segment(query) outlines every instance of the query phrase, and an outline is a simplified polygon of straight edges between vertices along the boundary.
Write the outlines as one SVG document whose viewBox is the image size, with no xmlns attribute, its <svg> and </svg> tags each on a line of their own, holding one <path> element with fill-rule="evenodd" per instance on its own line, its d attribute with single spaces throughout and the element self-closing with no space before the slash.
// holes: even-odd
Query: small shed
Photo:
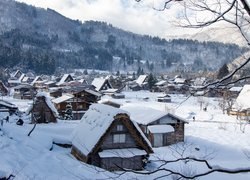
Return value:
<svg viewBox="0 0 250 180">
<path fill-rule="evenodd" d="M 157 101 L 160 102 L 171 102 L 171 96 L 167 94 L 166 95 L 160 96 L 157 97 Z"/>
<path fill-rule="evenodd" d="M 6 114 L 11 115 L 17 112 L 18 111 L 18 107 L 17 107 L 13 104 L 9 102 L 4 100 L 0 100 L 0 113 L 8 113 Z"/>
<path fill-rule="evenodd" d="M 170 113 L 157 110 L 151 108 L 143 107 L 139 107 L 131 105 L 126 105 L 128 106 L 122 106 L 121 108 L 129 112 L 132 120 L 136 121 L 139 125 L 142 130 L 151 143 L 153 147 L 158 147 L 170 145 L 178 142 L 182 142 L 184 141 L 184 137 L 185 123 L 188 123 L 184 119 L 175 115 Z"/>
<path fill-rule="evenodd" d="M 127 112 L 120 109 L 109 106 L 102 104 L 93 104 L 85 114 L 82 118 L 80 123 L 76 129 L 73 133 L 73 136 L 71 153 L 78 159 L 89 164 L 97 166 L 111 171 L 116 170 L 121 170 L 121 168 L 124 168 L 136 170 L 141 170 L 145 165 L 147 161 L 148 154 L 153 152 L 150 143 L 145 136 L 137 124 L 137 123 L 131 120 Z"/>
<path fill-rule="evenodd" d="M 38 92 L 36 96 L 32 105 L 28 110 L 27 113 L 30 114 L 31 114 L 31 119 L 32 123 L 44 123 L 57 122 L 58 113 L 56 109 L 51 101 L 50 97 L 44 92 Z"/>
</svg>

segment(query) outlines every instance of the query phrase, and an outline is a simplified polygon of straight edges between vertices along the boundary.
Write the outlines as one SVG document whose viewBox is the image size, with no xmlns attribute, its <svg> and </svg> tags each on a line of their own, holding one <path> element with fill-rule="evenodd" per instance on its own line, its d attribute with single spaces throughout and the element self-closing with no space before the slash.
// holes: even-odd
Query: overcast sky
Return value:
<svg viewBox="0 0 250 180">
<path fill-rule="evenodd" d="M 108 22 L 117 27 L 137 33 L 142 34 L 146 34 L 164 37 L 172 36 L 194 32 L 195 30 L 178 28 L 173 25 L 173 20 L 174 22 L 178 16 L 179 18 L 182 14 L 178 4 L 176 3 L 167 10 L 163 11 L 157 11 L 152 8 L 159 8 L 163 6 L 163 0 L 144 0 L 139 3 L 134 0 L 16 0 L 18 1 L 33 5 L 39 7 L 48 8 L 48 7 L 57 11 L 67 17 L 74 19 L 78 19 L 82 21 L 89 20 L 95 20 Z"/>
</svg>

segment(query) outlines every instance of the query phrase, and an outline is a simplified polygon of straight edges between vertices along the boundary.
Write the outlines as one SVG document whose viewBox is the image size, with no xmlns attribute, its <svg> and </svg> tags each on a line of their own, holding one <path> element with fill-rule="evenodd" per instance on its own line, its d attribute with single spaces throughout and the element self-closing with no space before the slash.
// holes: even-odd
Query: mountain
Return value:
<svg viewBox="0 0 250 180">
<path fill-rule="evenodd" d="M 166 40 L 158 37 L 153 37 L 145 35 L 140 35 L 122 30 L 104 22 L 88 21 L 83 23 L 79 21 L 75 21 L 65 17 L 51 9 L 36 8 L 25 4 L 16 2 L 12 0 L 0 1 L 0 64 L 3 67 L 13 67 L 17 66 L 27 70 L 32 70 L 39 74 L 50 74 L 55 72 L 59 67 L 76 68 L 84 69 L 89 68 L 114 71 L 123 70 L 131 70 L 135 71 L 140 67 L 147 71 L 159 72 L 174 71 L 186 72 L 190 71 L 207 70 L 216 70 L 224 64 L 229 62 L 237 57 L 247 50 L 234 44 L 226 44 L 215 42 L 200 42 L 195 40 L 179 39 Z"/>
<path fill-rule="evenodd" d="M 224 43 L 234 43 L 240 46 L 247 46 L 247 42 L 246 41 L 240 33 L 239 30 L 233 27 L 225 27 L 223 28 L 213 28 L 207 29 L 201 32 L 194 35 L 190 36 L 190 39 L 194 39 L 202 41 L 216 41 Z"/>
</svg>

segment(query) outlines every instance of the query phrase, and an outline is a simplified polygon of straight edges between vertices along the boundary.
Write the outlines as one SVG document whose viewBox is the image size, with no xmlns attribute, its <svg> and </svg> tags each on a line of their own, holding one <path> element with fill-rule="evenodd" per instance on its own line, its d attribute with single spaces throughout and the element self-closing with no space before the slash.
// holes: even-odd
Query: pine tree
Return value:
<svg viewBox="0 0 250 180">
<path fill-rule="evenodd" d="M 150 90 L 151 90 L 153 86 L 154 86 L 157 81 L 155 77 L 154 77 L 152 73 L 150 73 L 148 77 L 148 85 Z"/>
<path fill-rule="evenodd" d="M 220 79 L 224 77 L 229 74 L 229 72 L 227 64 L 224 64 L 219 70 L 218 75 L 217 73 L 217 78 Z"/>
<path fill-rule="evenodd" d="M 64 115 L 64 119 L 67 120 L 72 120 L 73 119 L 72 106 L 71 104 L 67 104 L 66 107 L 65 114 Z"/>
</svg>

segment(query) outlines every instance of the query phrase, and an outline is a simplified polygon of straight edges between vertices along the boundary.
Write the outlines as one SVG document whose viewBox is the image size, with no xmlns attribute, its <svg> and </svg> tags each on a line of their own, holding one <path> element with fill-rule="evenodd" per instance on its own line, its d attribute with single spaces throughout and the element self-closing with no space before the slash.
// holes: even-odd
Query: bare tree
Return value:
<svg viewBox="0 0 250 180">
<path fill-rule="evenodd" d="M 223 22 L 229 23 L 230 24 L 237 28 L 249 46 L 250 46 L 250 5 L 248 0 L 166 0 L 162 6 L 162 8 L 154 8 L 155 10 L 162 11 L 169 9 L 173 5 L 178 4 L 182 5 L 183 9 L 183 18 L 178 25 L 184 28 L 202 28 Z M 162 166 L 152 171 L 140 172 L 124 169 L 123 170 L 127 172 L 128 171 L 134 172 L 140 174 L 155 174 L 159 172 L 165 172 L 163 176 L 157 178 L 161 178 L 169 176 L 173 176 L 177 179 L 193 179 L 211 174 L 212 173 L 217 172 L 230 174 L 234 174 L 250 172 L 250 167 L 238 168 L 234 169 L 230 169 L 216 165 L 216 166 L 211 165 L 208 160 L 189 156 L 187 157 L 183 157 L 170 161 L 165 160 L 161 160 L 164 165 L 182 161 L 182 162 L 187 163 L 191 161 L 204 164 L 207 168 L 205 172 L 198 173 L 194 172 L 187 174 Z M 239 65 L 231 72 L 225 76 L 219 79 L 205 85 L 196 90 L 203 90 L 208 91 L 209 88 L 214 88 L 226 86 L 233 84 L 240 81 L 244 79 L 250 78 L 250 75 L 246 74 L 238 79 L 231 78 L 239 71 L 249 63 L 250 57 L 248 56 L 244 57 L 245 61 Z M 232 101 L 225 102 L 225 107 L 232 106 Z M 202 101 L 199 101 L 201 108 L 202 106 Z M 140 2 L 144 0 L 134 0 Z M 202 16 L 201 14 L 205 14 L 207 16 Z M 187 99 L 190 97 L 189 95 Z"/>
<path fill-rule="evenodd" d="M 162 11 L 166 10 L 177 4 L 182 6 L 183 14 L 182 18 L 178 22 L 178 26 L 185 28 L 202 28 L 223 22 L 225 22 L 237 28 L 249 46 L 250 46 L 250 5 L 248 0 L 166 0 L 162 7 L 163 8 L 154 8 L 155 10 Z M 211 83 L 205 85 L 198 90 L 202 90 L 221 86 L 227 86 L 227 85 L 235 83 L 244 79 L 250 78 L 250 75 L 246 75 L 235 80 L 231 80 L 234 75 L 247 64 L 248 64 L 250 60 L 249 56 L 245 57 L 245 61 L 236 68 L 230 73 L 224 77 Z M 134 0 L 140 2 L 144 0 Z"/>
</svg>

